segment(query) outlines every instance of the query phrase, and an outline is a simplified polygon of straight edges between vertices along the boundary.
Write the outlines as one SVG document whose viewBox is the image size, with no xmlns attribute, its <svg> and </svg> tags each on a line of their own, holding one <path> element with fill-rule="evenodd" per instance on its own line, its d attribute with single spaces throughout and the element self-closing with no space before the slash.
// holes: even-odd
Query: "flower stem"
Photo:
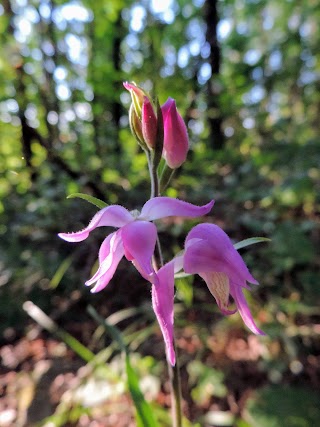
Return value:
<svg viewBox="0 0 320 427">
<path fill-rule="evenodd" d="M 151 189 L 150 199 L 154 197 L 160 196 L 159 195 L 159 189 L 160 191 L 159 184 L 159 180 L 157 172 L 157 167 L 153 161 L 153 157 L 151 153 L 146 151 L 147 158 L 150 177 Z"/>
<path fill-rule="evenodd" d="M 181 394 L 181 383 L 179 367 L 179 363 L 177 351 L 174 336 L 173 339 L 173 344 L 176 356 L 176 362 L 173 367 L 167 359 L 168 370 L 170 383 L 171 393 L 171 401 L 172 413 L 173 427 L 182 427 Z M 150 178 L 151 188 L 151 192 L 150 199 L 154 197 L 160 196 L 160 188 L 159 179 L 157 171 L 158 165 L 156 165 L 153 157 L 151 153 L 146 151 L 148 163 Z M 161 267 L 164 265 L 162 250 L 159 238 L 157 238 L 157 243 L 158 261 Z M 173 175 L 174 171 L 169 175 L 168 184 Z M 157 263 L 154 257 L 153 261 L 156 265 Z M 155 268 L 157 267 L 155 264 Z"/>
<path fill-rule="evenodd" d="M 168 366 L 169 376 L 171 388 L 171 399 L 172 411 L 173 427 L 182 427 L 182 422 L 181 399 L 181 383 L 179 365 L 179 361 L 176 347 L 174 339 L 173 343 L 175 351 L 176 357 L 176 363 L 173 367 L 168 360 Z"/>
</svg>

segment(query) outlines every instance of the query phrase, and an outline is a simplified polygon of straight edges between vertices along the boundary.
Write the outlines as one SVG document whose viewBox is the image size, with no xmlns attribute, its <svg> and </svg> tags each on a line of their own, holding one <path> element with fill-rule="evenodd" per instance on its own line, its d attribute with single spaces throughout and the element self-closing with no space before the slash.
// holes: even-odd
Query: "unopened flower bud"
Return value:
<svg viewBox="0 0 320 427">
<path fill-rule="evenodd" d="M 165 104 L 161 108 L 163 116 L 164 130 L 164 137 L 163 156 L 168 166 L 172 169 L 178 168 L 180 166 L 185 162 L 189 147 L 189 143 L 186 125 L 177 110 L 175 100 L 169 97 Z"/>
<path fill-rule="evenodd" d="M 135 83 L 124 82 L 123 85 L 130 93 L 132 100 L 133 105 L 137 115 L 141 119 L 142 106 L 144 101 L 145 96 L 146 98 L 146 93 L 139 87 L 134 84 Z"/>
<path fill-rule="evenodd" d="M 142 147 L 142 148 L 146 148 L 146 146 L 144 142 L 144 139 L 142 130 L 141 121 L 138 116 L 136 112 L 133 104 L 131 104 L 129 111 L 129 121 L 132 134 L 133 134 L 138 142 Z"/>
<path fill-rule="evenodd" d="M 150 149 L 154 149 L 155 147 L 157 135 L 157 118 L 152 105 L 150 101 L 147 97 L 144 97 L 144 101 L 142 107 L 142 122 L 141 120 L 142 128 L 142 132 L 144 140 L 147 145 Z"/>
</svg>

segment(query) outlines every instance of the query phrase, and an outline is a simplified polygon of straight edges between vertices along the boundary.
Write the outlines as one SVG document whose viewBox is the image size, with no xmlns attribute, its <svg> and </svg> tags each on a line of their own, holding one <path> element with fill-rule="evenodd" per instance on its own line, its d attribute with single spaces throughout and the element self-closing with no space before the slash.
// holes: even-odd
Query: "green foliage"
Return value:
<svg viewBox="0 0 320 427">
<path fill-rule="evenodd" d="M 312 427 L 317 425 L 320 416 L 319 401 L 319 393 L 300 387 L 276 386 L 271 386 L 258 392 L 255 397 L 249 400 L 246 409 L 248 413 L 247 417 L 250 427 Z"/>
<path fill-rule="evenodd" d="M 209 367 L 199 361 L 194 361 L 189 363 L 188 368 L 189 377 L 190 383 L 192 387 L 191 394 L 192 398 L 201 405 L 207 402 L 213 396 L 222 397 L 226 396 L 227 392 L 226 387 L 223 382 L 224 380 L 224 376 L 223 372 L 217 370 Z"/>
</svg>

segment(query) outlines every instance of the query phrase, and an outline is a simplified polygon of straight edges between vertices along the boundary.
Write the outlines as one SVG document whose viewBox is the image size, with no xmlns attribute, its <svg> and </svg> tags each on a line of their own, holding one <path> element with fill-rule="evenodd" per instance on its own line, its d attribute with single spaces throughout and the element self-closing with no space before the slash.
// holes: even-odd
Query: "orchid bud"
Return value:
<svg viewBox="0 0 320 427">
<path fill-rule="evenodd" d="M 139 118 L 140 119 L 141 119 L 141 115 L 142 107 L 146 93 L 139 87 L 134 83 L 124 82 L 123 85 L 130 93 L 132 99 L 132 103 L 134 107 L 136 113 Z"/>
<path fill-rule="evenodd" d="M 146 148 L 144 141 L 142 130 L 141 121 L 138 116 L 132 103 L 129 110 L 129 120 L 131 131 L 142 148 Z"/>
<path fill-rule="evenodd" d="M 163 116 L 164 130 L 164 137 L 163 156 L 167 164 L 171 169 L 175 169 L 181 166 L 185 161 L 189 147 L 189 143 L 186 125 L 177 110 L 175 100 L 169 97 L 165 104 L 161 108 Z"/>
<path fill-rule="evenodd" d="M 162 152 L 163 142 L 163 137 L 162 120 L 159 120 L 158 116 L 161 112 L 160 108 L 155 113 L 155 108 L 150 96 L 142 89 L 134 83 L 123 82 L 123 86 L 131 93 L 132 102 L 129 113 L 129 117 L 131 130 L 140 145 L 144 150 L 157 151 L 158 155 L 156 161 L 160 161 Z"/>
<path fill-rule="evenodd" d="M 157 118 L 152 105 L 150 101 L 147 97 L 144 97 L 144 101 L 142 107 L 142 120 L 141 122 L 144 141 L 150 149 L 154 149 L 155 147 L 157 136 Z"/>
</svg>

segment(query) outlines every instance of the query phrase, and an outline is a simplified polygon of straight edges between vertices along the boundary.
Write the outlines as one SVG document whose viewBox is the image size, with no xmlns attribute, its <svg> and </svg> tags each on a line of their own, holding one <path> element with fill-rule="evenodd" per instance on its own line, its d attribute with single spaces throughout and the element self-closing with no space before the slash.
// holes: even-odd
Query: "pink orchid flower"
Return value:
<svg viewBox="0 0 320 427">
<path fill-rule="evenodd" d="M 185 272 L 191 274 L 199 274 L 205 281 L 211 293 L 214 297 L 223 314 L 227 315 L 232 314 L 238 311 L 247 327 L 255 334 L 265 335 L 256 325 L 253 319 L 243 293 L 243 288 L 250 289 L 247 283 L 258 284 L 249 271 L 242 258 L 233 245 L 227 234 L 219 227 L 213 224 L 199 224 L 191 230 L 186 239 L 183 266 Z M 234 300 L 237 308 L 232 311 L 228 309 L 230 294 Z"/>
<path fill-rule="evenodd" d="M 89 236 L 90 232 L 98 227 L 105 226 L 118 227 L 118 230 L 108 235 L 101 245 L 99 252 L 99 268 L 92 278 L 87 281 L 85 285 L 90 285 L 96 283 L 91 292 L 95 293 L 100 291 L 106 287 L 112 278 L 119 263 L 123 256 L 133 263 L 143 277 L 155 285 L 159 282 L 158 277 L 152 265 L 152 258 L 154 251 L 157 238 L 157 230 L 155 225 L 151 222 L 158 219 L 172 216 L 195 217 L 201 216 L 207 214 L 212 208 L 214 201 L 199 207 L 186 202 L 168 197 L 156 197 L 147 201 L 140 212 L 136 211 L 129 212 L 127 209 L 119 205 L 112 205 L 102 209 L 94 216 L 88 226 L 79 232 L 67 233 L 60 233 L 59 237 L 70 242 L 79 242 L 84 240 Z"/>
<path fill-rule="evenodd" d="M 189 143 L 187 129 L 182 117 L 177 110 L 175 100 L 169 97 L 165 104 L 161 108 L 163 116 L 164 130 L 164 137 L 163 156 L 166 162 L 171 169 L 174 169 L 179 167 L 185 162 L 189 147 Z"/>
</svg>

